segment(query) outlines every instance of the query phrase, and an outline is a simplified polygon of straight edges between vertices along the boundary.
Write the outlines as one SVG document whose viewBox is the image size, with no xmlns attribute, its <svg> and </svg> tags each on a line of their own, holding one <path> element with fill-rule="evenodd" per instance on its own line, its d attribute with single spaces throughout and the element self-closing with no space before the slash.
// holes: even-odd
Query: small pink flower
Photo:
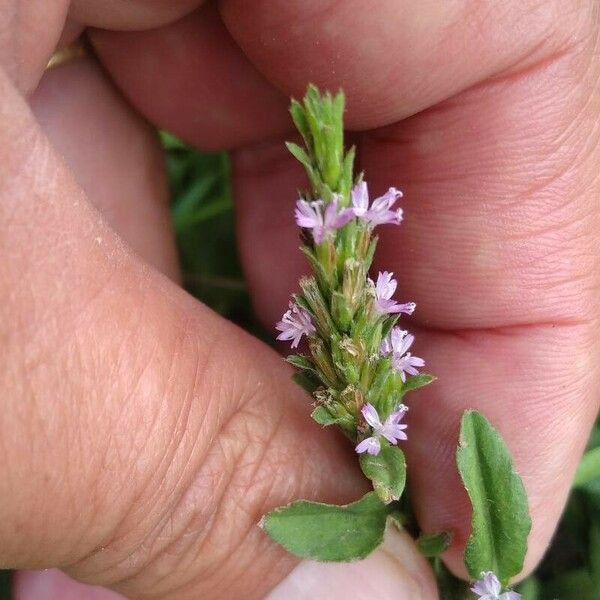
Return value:
<svg viewBox="0 0 600 600">
<path fill-rule="evenodd" d="M 288 311 L 283 315 L 282 320 L 277 323 L 276 329 L 281 332 L 277 337 L 278 340 L 292 340 L 291 347 L 296 349 L 303 335 L 310 335 L 316 331 L 310 315 L 306 310 L 294 303 L 290 302 Z"/>
<path fill-rule="evenodd" d="M 408 409 L 406 406 L 402 405 L 393 413 L 382 424 L 377 411 L 373 405 L 368 403 L 363 406 L 361 412 L 366 422 L 371 426 L 374 435 L 363 440 L 354 448 L 358 454 L 366 452 L 371 455 L 378 455 L 381 448 L 379 437 L 382 436 L 387 439 L 390 443 L 395 445 L 400 440 L 406 440 L 407 436 L 404 431 L 408 425 L 399 423 Z"/>
<path fill-rule="evenodd" d="M 393 277 L 393 273 L 385 271 L 379 273 L 375 287 L 375 306 L 379 313 L 383 314 L 404 313 L 410 315 L 414 312 L 416 305 L 414 302 L 399 304 L 394 301 L 392 297 L 397 287 L 397 282 Z"/>
<path fill-rule="evenodd" d="M 419 357 L 413 356 L 408 351 L 414 341 L 414 336 L 398 327 L 394 327 L 389 336 L 384 339 L 380 346 L 380 350 L 383 355 L 392 355 L 392 365 L 400 374 L 402 381 L 406 381 L 406 374 L 411 375 L 416 375 L 420 372 L 417 370 L 425 365 L 425 361 Z"/>
<path fill-rule="evenodd" d="M 501 585 L 496 575 L 492 572 L 483 572 L 481 575 L 481 579 L 475 583 L 471 589 L 479 598 L 479 600 L 520 600 L 521 596 L 519 593 L 512 591 L 501 593 Z"/>
<path fill-rule="evenodd" d="M 339 195 L 334 194 L 332 200 L 324 206 L 323 200 L 318 200 L 310 202 L 303 199 L 298 199 L 295 211 L 296 224 L 300 227 L 312 230 L 314 242 L 318 244 L 322 243 L 327 236 L 348 223 L 354 216 L 354 211 L 349 208 L 345 208 L 338 211 Z"/>
<path fill-rule="evenodd" d="M 369 208 L 369 199 L 367 183 L 363 181 L 354 186 L 351 193 L 354 213 L 357 217 L 366 221 L 373 226 L 384 224 L 399 224 L 402 220 L 402 209 L 391 210 L 391 208 L 398 198 L 402 197 L 402 192 L 392 187 L 382 196 L 375 199 Z"/>
</svg>

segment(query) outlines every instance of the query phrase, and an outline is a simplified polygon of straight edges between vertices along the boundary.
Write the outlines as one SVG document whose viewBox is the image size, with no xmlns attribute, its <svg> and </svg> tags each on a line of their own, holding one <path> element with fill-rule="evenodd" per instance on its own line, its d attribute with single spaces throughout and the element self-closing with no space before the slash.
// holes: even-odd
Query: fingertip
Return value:
<svg viewBox="0 0 600 600">
<path fill-rule="evenodd" d="M 214 3 L 209 3 L 177 22 L 153 30 L 124 32 L 94 30 L 89 34 L 98 56 L 118 87 L 144 117 L 158 126 L 168 130 L 197 147 L 209 151 L 237 148 L 290 130 L 291 126 L 287 109 L 288 99 L 271 85 L 250 62 L 230 36 L 222 21 Z"/>
<path fill-rule="evenodd" d="M 123 596 L 112 591 L 95 586 L 91 586 L 75 581 L 58 569 L 49 569 L 41 571 L 19 571 L 14 574 L 13 600 L 125 600 Z"/>
<path fill-rule="evenodd" d="M 316 598 L 327 598 L 331 600 L 371 600 L 375 597 L 379 600 L 436 600 L 438 596 L 434 577 L 426 560 L 419 553 L 413 541 L 407 533 L 390 526 L 387 531 L 384 544 L 364 560 L 348 563 L 322 563 L 311 561 L 302 562 L 268 595 L 266 600 L 312 600 Z"/>
</svg>

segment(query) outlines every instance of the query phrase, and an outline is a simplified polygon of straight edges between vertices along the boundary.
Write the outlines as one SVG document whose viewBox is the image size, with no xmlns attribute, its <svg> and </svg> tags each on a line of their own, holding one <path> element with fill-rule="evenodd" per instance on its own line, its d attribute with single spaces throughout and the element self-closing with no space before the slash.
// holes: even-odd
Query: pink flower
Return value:
<svg viewBox="0 0 600 600">
<path fill-rule="evenodd" d="M 402 193 L 397 189 L 392 187 L 382 196 L 374 199 L 369 209 L 369 199 L 367 183 L 363 181 L 354 186 L 351 193 L 354 213 L 357 217 L 366 221 L 373 226 L 384 224 L 399 224 L 402 220 L 402 209 L 391 210 L 391 208 L 398 198 L 402 197 Z"/>
<path fill-rule="evenodd" d="M 496 575 L 492 572 L 483 572 L 481 575 L 481 579 L 475 583 L 471 589 L 479 598 L 479 600 L 520 600 L 521 596 L 519 593 L 512 591 L 501 593 L 501 585 Z"/>
<path fill-rule="evenodd" d="M 291 347 L 296 349 L 303 335 L 310 335 L 316 331 L 310 315 L 306 310 L 294 303 L 290 302 L 288 311 L 283 315 L 282 320 L 277 323 L 276 329 L 281 332 L 277 337 L 278 340 L 292 340 Z"/>
<path fill-rule="evenodd" d="M 318 200 L 310 202 L 303 199 L 298 199 L 295 211 L 296 224 L 300 227 L 312 230 L 313 238 L 315 243 L 319 244 L 323 242 L 327 235 L 344 226 L 354 217 L 354 211 L 349 208 L 338 210 L 339 195 L 334 194 L 333 199 L 324 207 L 323 200 Z"/>
<path fill-rule="evenodd" d="M 373 405 L 368 403 L 363 406 L 361 412 L 366 422 L 371 426 L 374 435 L 363 440 L 354 448 L 358 454 L 366 452 L 371 455 L 378 455 L 381 448 L 379 437 L 382 436 L 388 440 L 391 444 L 397 444 L 398 440 L 406 440 L 407 436 L 404 431 L 408 425 L 399 423 L 408 409 L 406 406 L 402 405 L 393 413 L 382 424 L 377 411 Z"/>
<path fill-rule="evenodd" d="M 406 374 L 415 375 L 419 373 L 418 368 L 422 367 L 426 364 L 422 358 L 413 356 L 408 351 L 414 341 L 414 336 L 403 330 L 395 326 L 389 336 L 384 339 L 380 346 L 380 350 L 383 355 L 387 355 L 392 354 L 392 365 L 400 373 L 402 381 L 406 381 Z"/>
<path fill-rule="evenodd" d="M 399 304 L 391 299 L 397 287 L 397 282 L 393 277 L 393 273 L 385 271 L 379 273 L 375 287 L 375 305 L 378 312 L 382 314 L 403 313 L 410 315 L 414 312 L 416 305 L 414 302 Z"/>
</svg>

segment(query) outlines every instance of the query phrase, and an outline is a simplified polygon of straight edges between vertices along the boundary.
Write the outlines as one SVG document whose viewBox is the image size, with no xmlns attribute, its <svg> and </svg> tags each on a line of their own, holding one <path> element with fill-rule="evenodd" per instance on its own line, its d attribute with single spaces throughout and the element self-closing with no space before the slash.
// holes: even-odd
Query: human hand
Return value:
<svg viewBox="0 0 600 600">
<path fill-rule="evenodd" d="M 465 407 L 482 408 L 509 442 L 530 497 L 534 521 L 528 564 L 534 566 L 552 533 L 598 404 L 596 333 L 598 261 L 595 251 L 598 154 L 594 121 L 597 111 L 592 3 L 559 4 L 538 7 L 508 2 L 473 6 L 382 3 L 373 11 L 351 0 L 323 11 L 319 4 L 221 2 L 221 16 L 245 55 L 233 43 L 210 6 L 167 28 L 136 33 L 95 32 L 91 37 L 107 69 L 138 111 L 204 148 L 233 148 L 234 175 L 241 250 L 257 311 L 270 326 L 280 315 L 301 268 L 291 210 L 303 177 L 281 146 L 287 131 L 287 93 L 301 94 L 307 81 L 348 92 L 348 125 L 364 131 L 357 136 L 362 164 L 375 188 L 395 184 L 404 189 L 407 219 L 399 232 L 383 232 L 380 260 L 399 274 L 404 293 L 420 305 L 411 327 L 419 327 L 421 352 L 440 379 L 411 409 L 411 493 L 424 530 L 455 530 L 456 542 L 446 561 L 459 572 L 461 547 L 468 532 L 468 509 L 453 463 L 458 416 Z M 3 332 L 16 348 L 7 355 L 6 410 L 7 470 L 19 500 L 4 507 L 2 524 L 29 521 L 27 535 L 11 533 L 5 562 L 19 566 L 62 565 L 76 576 L 142 596 L 261 597 L 292 565 L 251 526 L 264 510 L 298 496 L 340 501 L 356 498 L 362 489 L 337 445 L 304 418 L 306 399 L 287 380 L 286 370 L 267 350 L 204 310 L 125 251 L 92 211 L 39 135 L 8 81 L 3 84 L 3 130 L 5 218 L 3 245 L 10 249 L 10 264 L 3 265 L 2 290 L 11 290 Z M 92 199 L 136 250 L 172 277 L 176 272 L 161 199 L 164 189 L 155 158 L 148 135 L 117 98 L 100 112 L 92 96 L 78 106 L 83 114 L 66 128 L 58 117 L 80 83 L 86 65 L 71 66 L 48 76 L 70 79 L 70 96 L 54 95 L 55 106 L 38 91 L 31 100 L 43 124 Z M 79 3 L 72 14 L 75 21 L 117 29 L 147 28 L 175 18 L 171 4 L 122 4 Z M 55 41 L 36 37 L 35 50 L 22 45 L 21 75 L 4 65 L 23 91 L 31 90 Z M 98 127 L 92 156 L 82 157 L 81 126 L 92 122 Z M 237 545 L 238 567 L 241 577 L 221 553 Z M 97 158 L 100 140 L 103 157 L 117 158 L 109 168 Z M 215 522 L 208 541 L 201 538 L 208 521 Z M 172 529 L 146 541 L 166 521 Z M 42 201 L 50 208 L 46 215 L 31 211 Z M 166 463 L 166 482 L 152 476 Z M 105 209 L 117 197 L 120 216 Z M 140 210 L 153 210 L 150 219 L 140 222 Z M 210 355 L 208 371 L 195 366 Z M 188 412 L 185 428 L 176 419 Z M 88 506 L 102 506 L 97 517 Z"/>
</svg>

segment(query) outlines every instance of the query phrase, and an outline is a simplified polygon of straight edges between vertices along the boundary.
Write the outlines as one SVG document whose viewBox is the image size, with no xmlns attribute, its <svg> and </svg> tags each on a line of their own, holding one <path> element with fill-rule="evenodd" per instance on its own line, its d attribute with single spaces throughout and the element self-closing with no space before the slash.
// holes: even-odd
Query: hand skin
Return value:
<svg viewBox="0 0 600 600">
<path fill-rule="evenodd" d="M 459 415 L 467 407 L 481 408 L 506 437 L 528 491 L 534 521 L 526 572 L 537 564 L 554 530 L 600 399 L 598 346 L 600 199 L 598 4 L 592 0 L 450 2 L 387 0 L 371 5 L 357 1 L 227 0 L 199 7 L 193 0 L 98 0 L 27 3 L 10 0 L 0 7 L 0 218 L 0 388 L 4 402 L 1 421 L 0 565 L 25 569 L 60 567 L 75 579 L 112 588 L 132 598 L 262 599 L 296 564 L 254 526 L 263 512 L 298 496 L 336 502 L 356 499 L 365 489 L 348 444 L 309 422 L 306 397 L 289 381 L 289 372 L 277 355 L 187 296 L 180 288 L 167 210 L 164 170 L 156 142 L 139 115 L 205 149 L 232 149 L 239 245 L 257 314 L 272 328 L 304 268 L 292 219 L 293 191 L 304 186 L 303 174 L 281 145 L 289 136 L 288 95 L 301 95 L 307 81 L 348 93 L 348 121 L 373 193 L 393 184 L 403 189 L 406 220 L 400 228 L 382 229 L 378 264 L 398 274 L 402 298 L 415 300 L 419 308 L 408 326 L 417 333 L 417 350 L 440 380 L 413 400 L 407 449 L 414 503 L 424 530 L 452 530 L 456 541 L 444 560 L 461 575 L 461 551 L 469 531 L 469 509 L 453 463 Z M 18 576 L 18 599 L 41 599 L 40 576 L 47 598 L 115 597 L 109 592 L 79 588 L 53 572 Z M 106 28 L 89 32 L 107 75 L 91 59 L 42 75 L 53 49 L 86 26 Z M 417 581 L 424 598 L 434 597 L 429 573 L 406 542 L 395 554 L 415 567 L 402 577 Z M 305 562 L 291 576 L 289 600 L 303 597 L 292 579 L 315 567 Z"/>
</svg>

